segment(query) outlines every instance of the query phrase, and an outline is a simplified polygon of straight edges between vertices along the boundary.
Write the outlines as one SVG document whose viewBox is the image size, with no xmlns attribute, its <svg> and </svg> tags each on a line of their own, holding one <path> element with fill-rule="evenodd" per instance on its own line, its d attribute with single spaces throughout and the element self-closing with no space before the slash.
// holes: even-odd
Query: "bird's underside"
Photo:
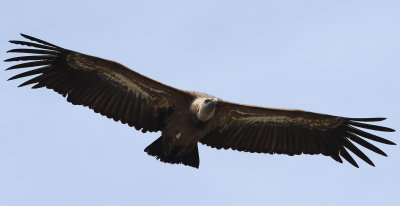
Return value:
<svg viewBox="0 0 400 206">
<path fill-rule="evenodd" d="M 34 84 L 32 88 L 44 87 L 51 89 L 65 97 L 73 104 L 86 106 L 100 114 L 145 132 L 149 131 L 153 132 L 161 131 L 161 137 L 145 148 L 145 152 L 164 162 L 182 164 L 198 168 L 199 160 L 197 142 L 201 143 L 217 149 L 231 149 L 241 151 L 261 153 L 294 155 L 307 154 L 320 154 L 328 156 L 341 163 L 343 158 L 356 167 L 358 166 L 349 151 L 374 167 L 373 163 L 357 146 L 361 146 L 381 155 L 387 156 L 384 152 L 369 142 L 376 142 L 393 145 L 391 141 L 370 133 L 366 130 L 390 132 L 394 129 L 375 125 L 370 123 L 384 120 L 386 118 L 348 118 L 297 110 L 271 108 L 238 104 L 225 101 L 208 94 L 177 89 L 146 77 L 118 63 L 65 49 L 36 38 L 21 34 L 30 41 L 10 41 L 11 43 L 30 47 L 14 49 L 7 52 L 14 53 L 23 53 L 27 55 L 11 58 L 4 61 L 24 61 L 11 67 L 6 70 L 29 68 L 31 69 L 13 76 L 9 80 L 27 77 L 31 78 L 19 86 Z"/>
</svg>

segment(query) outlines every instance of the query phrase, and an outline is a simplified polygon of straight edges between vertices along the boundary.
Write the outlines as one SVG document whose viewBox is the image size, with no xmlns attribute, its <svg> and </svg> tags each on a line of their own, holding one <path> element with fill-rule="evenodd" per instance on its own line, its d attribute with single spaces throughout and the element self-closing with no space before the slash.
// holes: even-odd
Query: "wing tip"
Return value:
<svg viewBox="0 0 400 206">
<path fill-rule="evenodd" d="M 371 160 L 367 161 L 364 160 L 365 162 L 374 167 L 375 167 L 375 165 Z"/>
<path fill-rule="evenodd" d="M 29 38 L 26 38 L 31 36 L 21 33 L 19 33 L 20 35 L 21 36 L 28 39 Z"/>
<path fill-rule="evenodd" d="M 9 58 L 2 61 L 7 62 L 15 61 L 15 59 L 14 61 L 15 57 L 11 58 Z"/>
<path fill-rule="evenodd" d="M 6 69 L 4 70 L 7 71 L 11 70 L 15 68 L 15 65 L 10 67 Z"/>
</svg>

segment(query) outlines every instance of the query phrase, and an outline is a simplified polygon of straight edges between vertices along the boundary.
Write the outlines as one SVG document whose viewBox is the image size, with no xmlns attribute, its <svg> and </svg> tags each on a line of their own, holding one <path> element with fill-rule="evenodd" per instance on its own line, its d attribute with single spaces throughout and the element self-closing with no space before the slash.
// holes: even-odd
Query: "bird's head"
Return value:
<svg viewBox="0 0 400 206">
<path fill-rule="evenodd" d="M 204 98 L 198 105 L 198 109 L 196 115 L 199 120 L 204 122 L 210 119 L 214 115 L 216 108 L 217 105 L 219 101 L 218 98 L 212 97 L 210 98 Z"/>
</svg>

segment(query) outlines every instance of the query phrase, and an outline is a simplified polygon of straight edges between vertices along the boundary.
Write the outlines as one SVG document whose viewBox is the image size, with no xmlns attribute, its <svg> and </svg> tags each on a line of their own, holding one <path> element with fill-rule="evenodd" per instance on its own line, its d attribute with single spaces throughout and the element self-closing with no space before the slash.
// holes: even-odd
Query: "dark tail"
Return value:
<svg viewBox="0 0 400 206">
<path fill-rule="evenodd" d="M 193 167 L 198 168 L 199 166 L 199 161 L 198 148 L 197 143 L 194 147 L 190 146 L 189 147 L 181 146 L 170 146 L 170 148 L 167 148 L 166 152 L 164 152 L 164 146 L 162 141 L 162 137 L 160 137 L 151 144 L 150 145 L 146 147 L 144 151 L 148 154 L 152 156 L 154 156 L 159 160 L 163 162 L 174 164 L 184 164 L 184 165 Z"/>
</svg>

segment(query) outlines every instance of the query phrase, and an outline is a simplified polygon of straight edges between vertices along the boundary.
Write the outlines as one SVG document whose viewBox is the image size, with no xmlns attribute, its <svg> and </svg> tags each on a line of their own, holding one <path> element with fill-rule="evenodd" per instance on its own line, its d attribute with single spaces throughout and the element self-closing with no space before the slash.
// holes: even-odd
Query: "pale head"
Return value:
<svg viewBox="0 0 400 206">
<path fill-rule="evenodd" d="M 191 108 L 192 112 L 194 112 L 199 120 L 204 122 L 208 120 L 214 116 L 219 99 L 215 97 L 208 98 L 210 97 L 200 97 L 196 99 L 195 100 L 192 104 Z"/>
</svg>

